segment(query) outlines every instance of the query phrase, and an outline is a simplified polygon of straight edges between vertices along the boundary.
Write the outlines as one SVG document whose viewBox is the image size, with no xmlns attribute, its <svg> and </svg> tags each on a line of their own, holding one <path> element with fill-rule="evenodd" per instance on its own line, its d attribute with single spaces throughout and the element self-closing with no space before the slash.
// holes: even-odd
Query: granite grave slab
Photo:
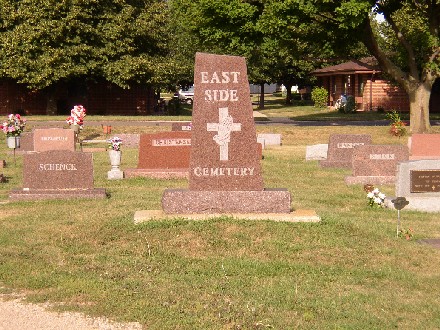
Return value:
<svg viewBox="0 0 440 330">
<path fill-rule="evenodd" d="M 93 179 L 93 163 L 92 154 L 71 151 L 59 150 L 23 154 L 23 188 L 12 189 L 9 195 L 9 200 L 27 200 L 50 199 L 91 198 L 103 198 L 107 196 L 104 188 L 94 188 Z"/>
<path fill-rule="evenodd" d="M 75 151 L 75 133 L 72 129 L 52 128 L 48 128 L 44 129 L 35 129 L 33 132 L 33 143 L 34 151 L 40 152 L 52 150 L 62 150 Z"/>
<path fill-rule="evenodd" d="M 282 142 L 281 141 L 281 134 L 269 133 L 259 133 L 257 136 L 257 142 L 261 143 L 263 147 L 264 148 L 271 145 L 274 146 L 281 146 Z"/>
<path fill-rule="evenodd" d="M 207 214 L 274 214 L 291 214 L 291 195 L 287 189 L 264 189 L 256 132 L 250 99 L 245 59 L 242 57 L 197 53 L 194 80 L 195 88 L 192 127 L 192 141 L 189 176 L 189 189 L 166 189 L 162 198 L 162 209 L 168 215 Z M 320 221 L 315 214 L 314 221 Z"/>
<path fill-rule="evenodd" d="M 354 148 L 352 158 L 352 176 L 347 176 L 344 181 L 348 184 L 368 184 L 381 184 L 394 183 L 398 163 L 404 161 L 408 161 L 409 157 L 409 151 L 408 147 L 401 145 L 361 145 Z"/>
<path fill-rule="evenodd" d="M 191 144 L 191 132 L 177 131 L 163 132 L 149 134 L 141 134 L 140 141 L 138 167 L 135 169 L 125 169 L 124 174 L 125 178 L 137 177 L 168 178 L 187 178 L 188 174 L 190 154 Z"/>
<path fill-rule="evenodd" d="M 34 139 L 33 132 L 25 132 L 20 135 L 20 146 L 18 149 L 18 151 L 25 152 L 29 152 L 34 151 Z"/>
<path fill-rule="evenodd" d="M 408 146 L 410 149 L 410 160 L 427 159 L 440 159 L 440 134 L 412 134 L 412 136 L 408 138 Z"/>
<path fill-rule="evenodd" d="M 192 123 L 190 122 L 173 122 L 172 125 L 172 131 L 191 131 L 192 129 Z"/>
<path fill-rule="evenodd" d="M 306 146 L 306 161 L 321 160 L 326 160 L 327 158 L 328 148 L 328 144 L 315 144 L 317 145 L 312 145 Z"/>
<path fill-rule="evenodd" d="M 440 160 L 412 160 L 399 163 L 397 167 L 396 185 L 395 192 L 397 197 L 405 197 L 409 203 L 405 208 L 405 210 L 416 210 L 428 212 L 440 212 Z M 394 198 L 387 198 L 387 206 L 393 209 L 393 205 L 390 201 Z"/>
<path fill-rule="evenodd" d="M 371 144 L 371 136 L 366 134 L 332 134 L 329 139 L 328 152 L 326 160 L 321 160 L 319 163 L 321 167 L 330 167 L 351 168 L 352 164 L 352 157 L 353 151 L 356 146 L 363 145 L 367 145 Z"/>
</svg>

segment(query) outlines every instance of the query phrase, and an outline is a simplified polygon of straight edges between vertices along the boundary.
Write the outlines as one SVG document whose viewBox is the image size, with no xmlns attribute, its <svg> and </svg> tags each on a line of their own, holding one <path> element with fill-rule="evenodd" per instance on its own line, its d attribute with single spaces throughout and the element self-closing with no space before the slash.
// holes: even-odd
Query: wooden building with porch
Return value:
<svg viewBox="0 0 440 330">
<path fill-rule="evenodd" d="M 318 78 L 318 85 L 327 89 L 329 95 L 328 106 L 334 106 L 337 100 L 344 94 L 347 96 L 354 96 L 356 104 L 357 110 L 364 111 L 373 111 L 380 109 L 387 111 L 395 110 L 401 112 L 410 111 L 409 98 L 406 92 L 399 86 L 391 84 L 388 80 L 383 79 L 381 70 L 374 57 L 371 57 L 360 60 L 352 60 L 344 63 L 315 70 L 311 73 Z"/>
</svg>

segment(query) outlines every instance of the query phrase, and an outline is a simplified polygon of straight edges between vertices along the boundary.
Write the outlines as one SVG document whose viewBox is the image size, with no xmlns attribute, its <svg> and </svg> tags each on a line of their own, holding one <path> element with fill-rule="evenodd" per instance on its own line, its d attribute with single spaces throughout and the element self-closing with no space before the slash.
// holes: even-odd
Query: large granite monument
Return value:
<svg viewBox="0 0 440 330">
<path fill-rule="evenodd" d="M 252 111 L 245 59 L 241 57 L 216 55 L 197 53 L 194 80 L 195 84 L 194 105 L 192 121 L 192 136 L 189 177 L 189 189 L 168 189 L 163 193 L 162 206 L 164 213 L 173 215 L 184 214 L 274 214 L 291 215 L 291 195 L 287 189 L 264 189 L 260 163 L 261 155 L 256 136 L 256 131 Z M 305 213 L 296 221 L 320 221 L 313 212 Z"/>
</svg>

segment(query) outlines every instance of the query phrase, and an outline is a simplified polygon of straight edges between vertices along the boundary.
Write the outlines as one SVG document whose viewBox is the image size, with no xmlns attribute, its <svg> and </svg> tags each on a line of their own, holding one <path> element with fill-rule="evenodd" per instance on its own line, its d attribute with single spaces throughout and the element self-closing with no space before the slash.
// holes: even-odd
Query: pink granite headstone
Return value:
<svg viewBox="0 0 440 330">
<path fill-rule="evenodd" d="M 334 167 L 351 168 L 352 164 L 352 157 L 353 151 L 356 146 L 365 145 L 371 144 L 371 136 L 366 134 L 332 134 L 329 139 L 329 143 L 327 156 L 327 160 L 321 160 L 319 163 L 321 167 Z"/>
<path fill-rule="evenodd" d="M 74 131 L 70 129 L 54 128 L 48 128 L 44 129 L 35 129 L 33 132 L 33 141 L 34 151 L 38 151 L 61 150 L 75 151 L 75 140 Z"/>
<path fill-rule="evenodd" d="M 127 178 L 139 176 L 161 178 L 184 177 L 188 176 L 191 142 L 191 132 L 176 131 L 162 132 L 150 134 L 142 134 L 140 138 L 139 151 L 138 169 L 127 169 L 123 172 Z"/>
<path fill-rule="evenodd" d="M 191 131 L 192 129 L 192 122 L 176 122 L 172 123 L 172 131 Z"/>
<path fill-rule="evenodd" d="M 376 184 L 394 183 L 396 174 L 397 166 L 400 162 L 408 161 L 409 157 L 409 151 L 407 147 L 402 145 L 362 145 L 354 148 L 352 158 L 352 176 L 344 178 L 347 184 L 365 183 Z"/>
<path fill-rule="evenodd" d="M 93 188 L 93 165 L 92 154 L 72 151 L 56 151 L 51 151 L 31 153 L 23 155 L 23 188 L 19 189 L 13 189 L 9 194 L 10 199 L 18 200 L 39 199 L 50 199 L 61 198 L 66 199 L 80 197 L 102 198 L 106 196 L 105 189 Z"/>
<path fill-rule="evenodd" d="M 411 134 L 413 135 L 409 138 L 410 158 L 415 160 L 420 159 L 440 159 L 440 134 Z"/>
<path fill-rule="evenodd" d="M 261 171 L 261 146 L 258 146 L 252 108 L 245 58 L 241 57 L 197 53 L 194 78 L 195 89 L 192 122 L 192 141 L 189 178 L 189 190 L 179 189 L 169 189 L 165 191 L 162 200 L 163 211 L 170 214 L 197 213 L 290 213 L 290 193 L 285 189 L 264 189 Z"/>
</svg>

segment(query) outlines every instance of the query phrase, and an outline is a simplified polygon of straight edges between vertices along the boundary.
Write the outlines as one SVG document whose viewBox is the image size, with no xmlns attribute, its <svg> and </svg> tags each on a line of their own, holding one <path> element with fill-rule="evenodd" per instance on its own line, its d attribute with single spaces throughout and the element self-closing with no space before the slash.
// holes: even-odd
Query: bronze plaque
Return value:
<svg viewBox="0 0 440 330">
<path fill-rule="evenodd" d="M 440 170 L 411 170 L 410 173 L 410 193 L 428 192 L 440 192 Z"/>
</svg>

